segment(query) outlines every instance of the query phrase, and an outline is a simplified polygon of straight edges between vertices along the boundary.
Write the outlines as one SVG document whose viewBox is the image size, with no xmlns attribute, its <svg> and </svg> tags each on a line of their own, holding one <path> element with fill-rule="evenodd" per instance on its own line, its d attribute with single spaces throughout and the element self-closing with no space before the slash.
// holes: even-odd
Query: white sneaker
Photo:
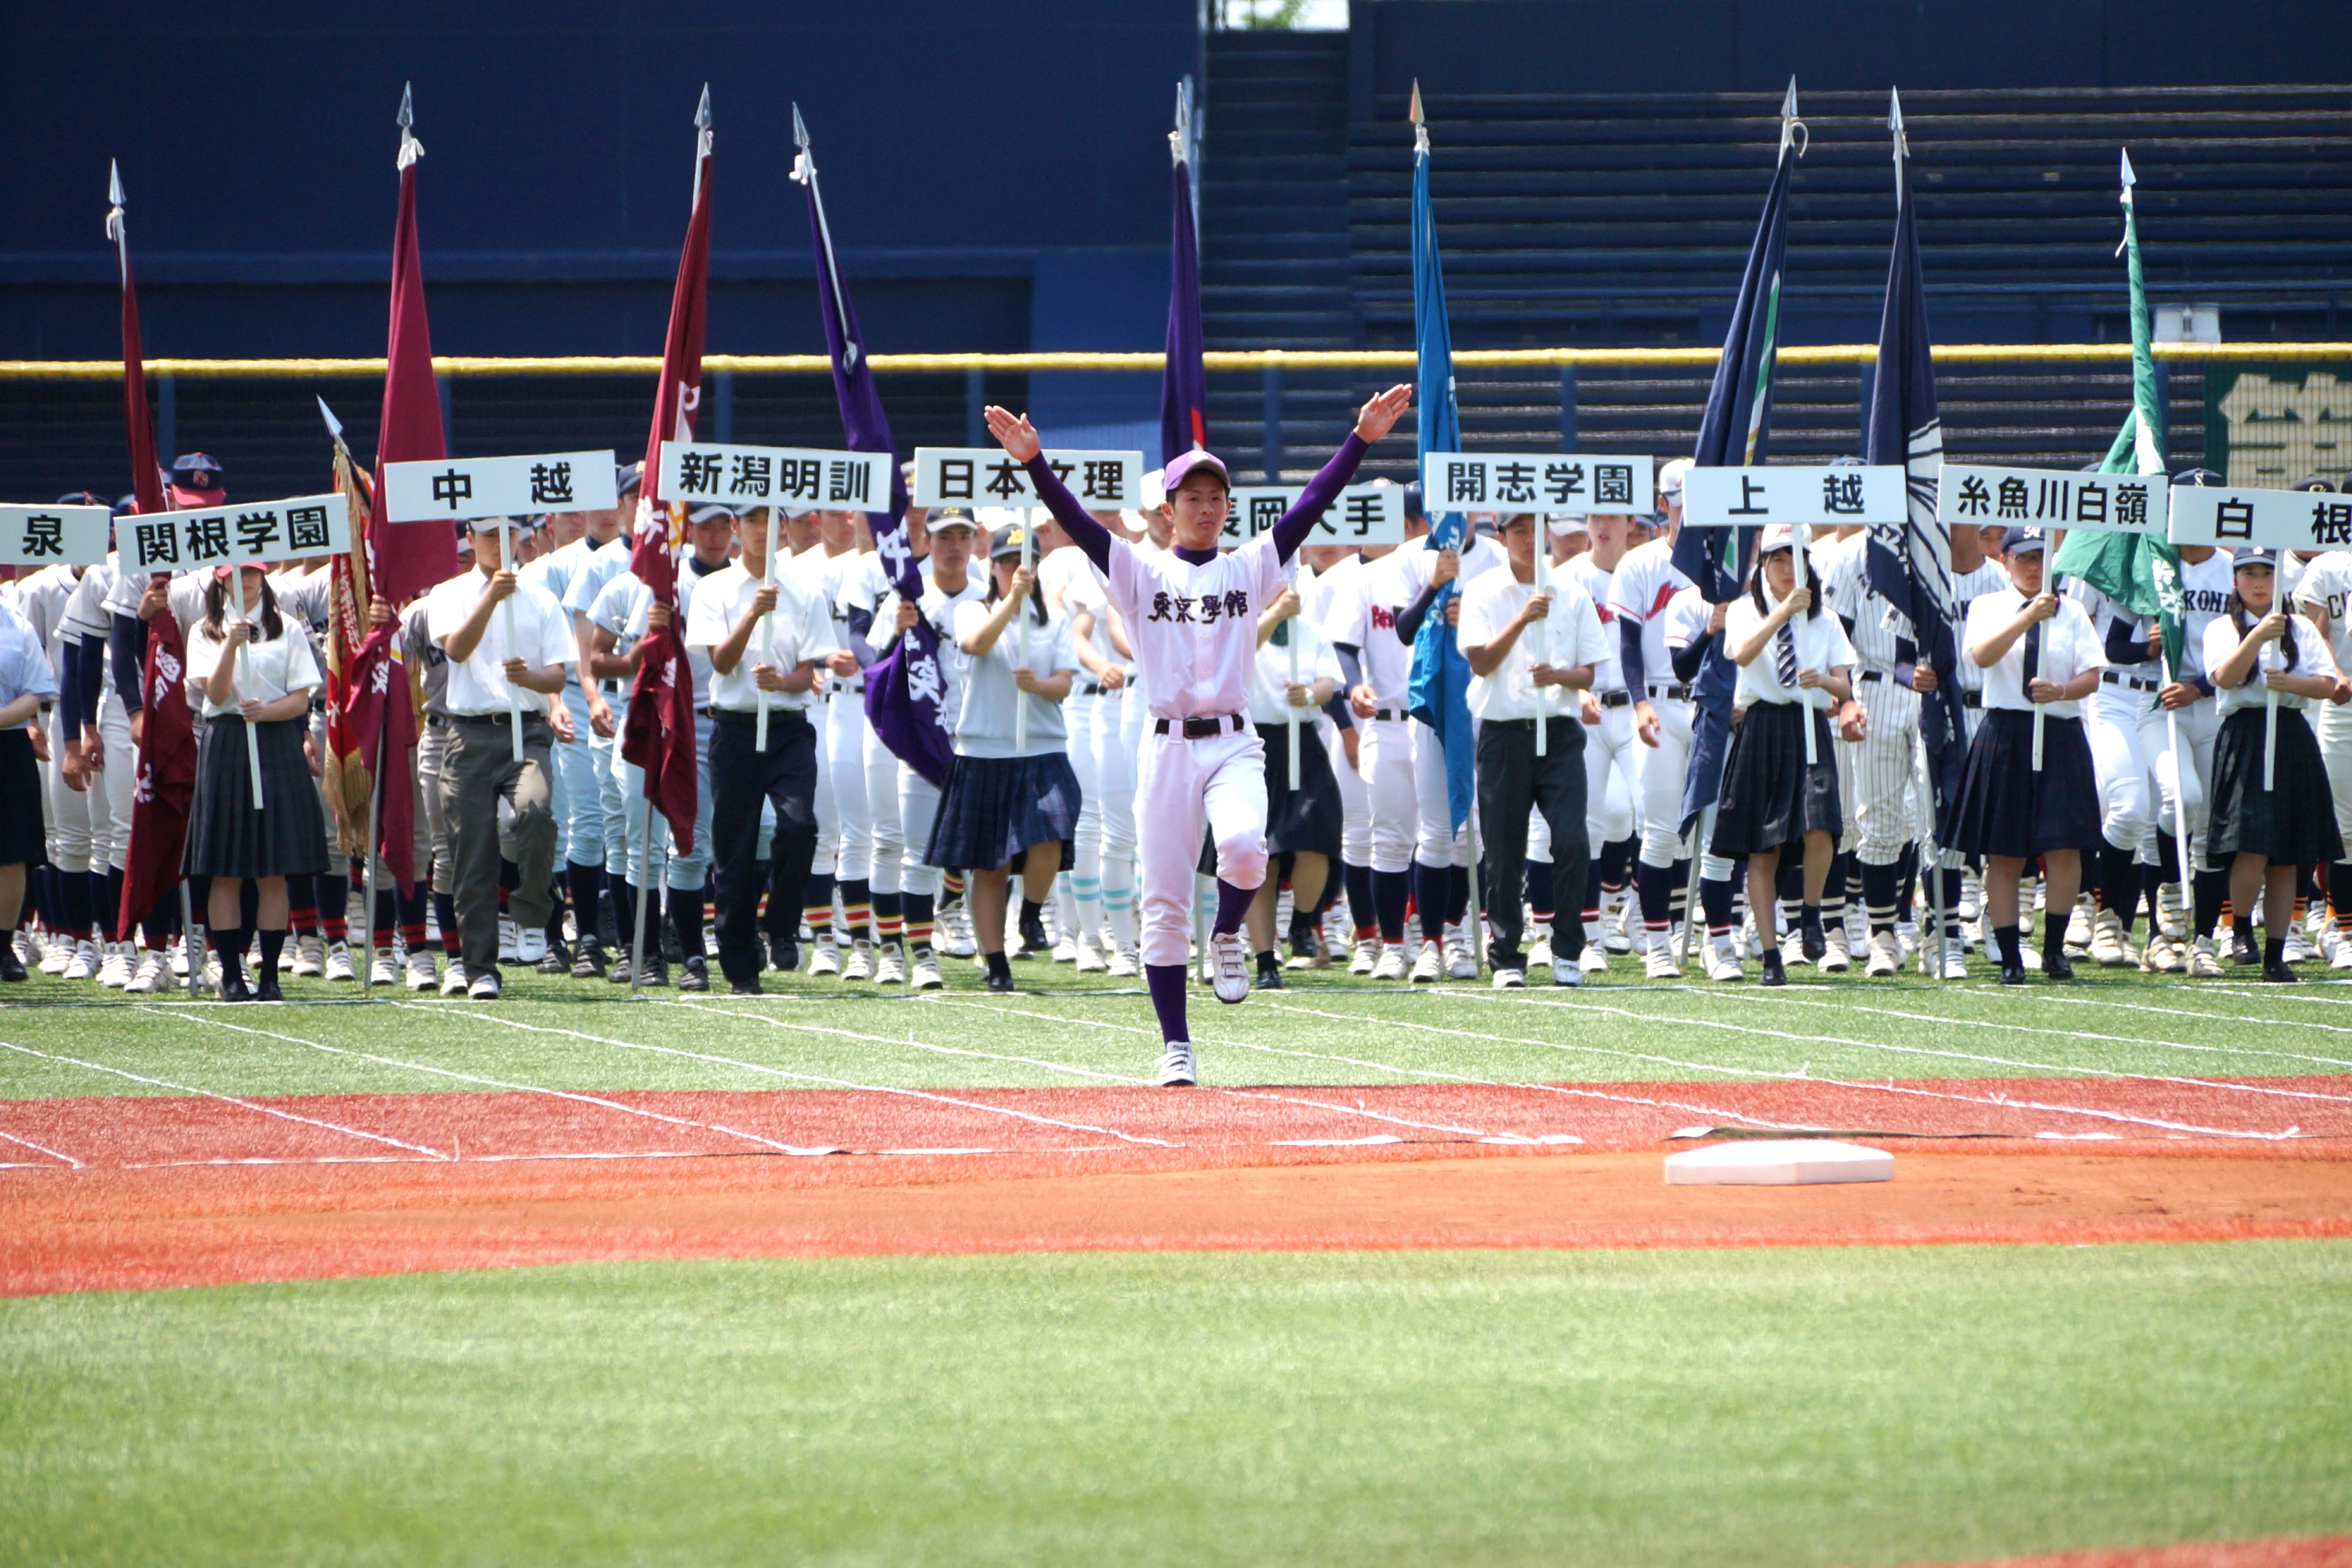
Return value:
<svg viewBox="0 0 2352 1568">
<path fill-rule="evenodd" d="M 2180 950 L 2160 929 L 2151 933 L 2139 956 L 2138 966 L 2143 973 L 2178 973 L 2185 968 L 2185 962 Z"/>
<path fill-rule="evenodd" d="M 942 989 L 943 983 L 936 958 L 931 953 L 926 952 L 916 956 L 910 967 L 910 989 L 917 991 L 935 991 Z"/>
<path fill-rule="evenodd" d="M 170 966 L 175 979 L 184 980 L 189 975 L 189 966 L 186 940 L 183 937 L 173 939 L 170 953 Z"/>
<path fill-rule="evenodd" d="M 1648 936 L 1648 948 L 1645 963 L 1646 977 L 1653 979 L 1681 979 L 1684 973 L 1669 932 L 1650 932 Z"/>
<path fill-rule="evenodd" d="M 1114 978 L 1133 978 L 1140 973 L 1137 954 L 1130 949 L 1122 948 L 1109 954 L 1105 972 L 1107 976 Z"/>
<path fill-rule="evenodd" d="M 1211 942 L 1213 969 L 1213 989 L 1218 1001 L 1230 1005 L 1246 1001 L 1252 991 L 1250 963 L 1246 942 L 1239 931 L 1213 932 Z"/>
<path fill-rule="evenodd" d="M 1157 1069 L 1157 1084 L 1161 1087 L 1192 1087 L 1197 1083 L 1197 1072 L 1192 1048 L 1189 1043 L 1171 1043 L 1167 1046 Z"/>
<path fill-rule="evenodd" d="M 975 955 L 976 946 L 966 905 L 961 899 L 940 912 L 937 922 L 937 939 L 934 944 L 935 953 L 953 958 L 968 958 Z"/>
<path fill-rule="evenodd" d="M 2069 913 L 2064 940 L 2064 946 L 2071 952 L 2088 953 L 2090 946 L 2094 921 L 2090 908 L 2084 896 L 2078 896 L 2075 905 Z"/>
<path fill-rule="evenodd" d="M 328 945 L 322 967 L 323 977 L 330 982 L 349 982 L 357 978 L 348 942 L 342 940 Z"/>
<path fill-rule="evenodd" d="M 293 976 L 318 977 L 323 973 L 323 942 L 316 932 L 305 932 L 295 935 L 292 943 L 293 952 L 287 973 Z"/>
<path fill-rule="evenodd" d="M 2352 970 L 2352 941 L 2339 941 L 2330 962 L 2330 968 L 2336 971 Z"/>
<path fill-rule="evenodd" d="M 1583 983 L 1583 971 L 1577 963 L 1556 957 L 1550 965 L 1554 985 L 1570 987 L 1580 987 Z"/>
<path fill-rule="evenodd" d="M 62 973 L 62 978 L 70 981 L 87 981 L 95 977 L 102 961 L 98 942 L 85 938 L 75 945 L 70 961 Z"/>
<path fill-rule="evenodd" d="M 1478 975 L 1479 968 L 1470 931 L 1465 926 L 1449 926 L 1444 932 L 1445 963 L 1448 977 L 1459 980 L 1475 979 Z"/>
<path fill-rule="evenodd" d="M 1709 939 L 1706 946 L 1706 974 L 1711 982 L 1727 983 L 1739 982 L 1745 979 L 1743 965 L 1729 939 Z"/>
<path fill-rule="evenodd" d="M 1601 942 L 1589 941 L 1574 963 L 1580 972 L 1591 973 L 1607 973 L 1610 965 L 1610 952 Z"/>
<path fill-rule="evenodd" d="M 524 966 L 534 966 L 547 956 L 548 948 L 543 927 L 518 931 L 514 962 Z"/>
<path fill-rule="evenodd" d="M 499 998 L 501 988 L 499 978 L 495 972 L 489 972 L 474 978 L 469 984 L 467 993 L 468 999 L 474 1001 L 495 1001 Z"/>
<path fill-rule="evenodd" d="M 453 997 L 467 994 L 467 980 L 462 960 L 453 959 L 447 963 L 441 984 L 441 994 L 445 996 Z"/>
<path fill-rule="evenodd" d="M 1898 940 L 1892 931 L 1874 933 L 1869 941 L 1864 973 L 1868 978 L 1882 978 L 1894 976 L 1901 971 L 1902 963 Z"/>
<path fill-rule="evenodd" d="M 433 957 L 428 950 L 420 949 L 408 954 L 406 961 L 406 986 L 413 993 L 430 993 L 437 987 Z"/>
<path fill-rule="evenodd" d="M 125 986 L 133 974 L 131 943 L 105 943 L 100 966 L 96 978 L 102 987 L 120 990 Z"/>
<path fill-rule="evenodd" d="M 1349 973 L 1360 975 L 1368 975 L 1373 973 L 1381 956 L 1382 944 L 1375 939 L 1368 938 L 1355 942 L 1349 967 Z"/>
<path fill-rule="evenodd" d="M 1423 942 L 1412 967 L 1410 978 L 1413 984 L 1434 984 L 1444 976 L 1444 964 L 1437 943 Z"/>
<path fill-rule="evenodd" d="M 1546 967 L 1551 963 L 1553 952 L 1549 931 L 1546 928 L 1535 935 L 1528 949 L 1528 961 L 1530 969 Z"/>
<path fill-rule="evenodd" d="M 1825 951 L 1817 966 L 1824 973 L 1843 973 L 1851 968 L 1851 955 L 1844 924 L 1841 922 L 1828 930 L 1825 936 Z"/>
<path fill-rule="evenodd" d="M 2217 954 L 2213 940 L 2209 937 L 2196 939 L 2189 961 L 2188 973 L 2191 977 L 2221 979 L 2224 972 Z"/>
<path fill-rule="evenodd" d="M 1078 946 L 1066 935 L 1055 940 L 1050 951 L 1050 961 L 1056 963 L 1076 963 L 1079 954 Z"/>
<path fill-rule="evenodd" d="M 872 976 L 872 955 L 870 944 L 866 939 L 853 939 L 850 955 L 841 969 L 841 978 L 846 981 L 866 981 Z"/>
<path fill-rule="evenodd" d="M 1603 945 L 1612 953 L 1631 952 L 1634 948 L 1633 934 L 1637 927 L 1634 912 L 1635 901 L 1630 893 L 1622 891 L 1614 895 L 1605 894 L 1601 923 Z"/>
<path fill-rule="evenodd" d="M 1525 984 L 1524 973 L 1519 968 L 1496 968 L 1492 979 L 1493 988 L 1499 990 L 1523 988 Z"/>
<path fill-rule="evenodd" d="M 1104 973 L 1108 972 L 1108 964 L 1105 956 L 1091 940 L 1080 940 L 1076 946 L 1075 971 L 1080 973 Z"/>
<path fill-rule="evenodd" d="M 1966 958 L 1957 943 L 1948 945 L 1944 961 L 1942 979 L 1948 981 L 1965 981 L 1969 977 Z"/>
<path fill-rule="evenodd" d="M 140 959 L 135 973 L 122 987 L 126 994 L 157 994 L 169 984 L 169 967 L 167 959 L 160 952 L 149 951 Z"/>
<path fill-rule="evenodd" d="M 501 916 L 498 925 L 498 957 L 500 963 L 518 963 L 520 932 L 517 921 L 512 917 Z"/>
<path fill-rule="evenodd" d="M 906 976 L 906 964 L 898 946 L 895 942 L 880 946 L 877 951 L 874 973 L 875 984 L 894 985 L 905 984 Z"/>
<path fill-rule="evenodd" d="M 389 947 L 378 950 L 369 967 L 369 986 L 394 987 L 400 983 L 401 970 L 397 958 Z"/>
<path fill-rule="evenodd" d="M 54 976 L 63 974 L 77 956 L 75 946 L 69 940 L 44 936 L 42 954 L 37 967 L 40 973 Z"/>
<path fill-rule="evenodd" d="M 2119 917 L 2114 910 L 2101 909 L 2093 920 L 2088 946 L 2089 956 L 2101 967 L 2122 967 L 2132 961 L 2126 950 Z"/>
<path fill-rule="evenodd" d="M 2290 925 L 2284 940 L 2283 961 L 2290 964 L 2306 961 L 2315 956 L 2315 951 L 2303 925 Z"/>
<path fill-rule="evenodd" d="M 836 944 L 833 935 L 829 932 L 814 942 L 807 973 L 813 977 L 828 976 L 840 976 L 843 973 Z"/>
<path fill-rule="evenodd" d="M 1382 942 L 1379 955 L 1370 972 L 1370 977 L 1376 981 L 1393 982 L 1406 979 L 1408 966 L 1402 943 Z"/>
</svg>

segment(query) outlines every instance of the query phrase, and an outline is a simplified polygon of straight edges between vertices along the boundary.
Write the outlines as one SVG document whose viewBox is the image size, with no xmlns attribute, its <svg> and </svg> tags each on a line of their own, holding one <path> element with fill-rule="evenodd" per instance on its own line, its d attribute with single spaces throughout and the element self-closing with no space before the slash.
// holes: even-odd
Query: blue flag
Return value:
<svg viewBox="0 0 2352 1568">
<path fill-rule="evenodd" d="M 1795 89 L 1792 78 L 1781 110 L 1781 135 L 1775 173 L 1744 271 L 1728 332 L 1710 388 L 1693 456 L 1697 466 L 1756 466 L 1766 461 L 1787 228 L 1787 204 L 1798 146 Z M 1728 738 L 1737 670 L 1717 642 L 1708 652 L 1695 687 L 1693 739 L 1683 801 L 1684 831 L 1717 799 Z M 1675 539 L 1673 561 L 1711 603 L 1725 603 L 1738 594 L 1758 531 L 1685 526 Z"/>
<path fill-rule="evenodd" d="M 1172 159 L 1171 286 L 1167 328 L 1160 408 L 1160 460 L 1162 465 L 1192 449 L 1205 447 L 1205 378 L 1199 269 L 1192 183 L 1190 83 L 1179 85 L 1175 128 L 1170 137 Z"/>
<path fill-rule="evenodd" d="M 953 746 L 940 706 L 944 684 L 937 632 L 920 618 L 866 670 L 865 706 L 868 721 L 889 750 L 933 785 L 943 785 L 953 759 Z M 795 104 L 793 122 L 799 153 L 792 176 L 805 186 L 816 262 L 820 309 L 839 409 L 849 450 L 892 454 L 895 449 L 857 321 L 838 269 L 819 189 L 808 133 Z M 924 584 L 907 536 L 908 489 L 900 469 L 893 463 L 887 511 L 868 511 L 869 530 L 893 586 L 905 602 L 919 603 Z"/>
<path fill-rule="evenodd" d="M 1429 144 L 1416 81 L 1409 113 L 1416 130 L 1411 217 L 1417 357 L 1417 442 L 1420 454 L 1460 450 L 1460 426 L 1452 363 L 1450 331 L 1429 191 Z M 1457 832 L 1469 818 L 1474 795 L 1474 731 L 1465 695 L 1470 671 L 1445 612 L 1458 587 L 1450 582 L 1440 589 L 1415 637 L 1408 692 L 1408 711 L 1437 731 L 1444 750 L 1451 826 Z M 1464 514 L 1450 511 L 1433 514 L 1433 530 L 1421 542 L 1428 550 L 1463 549 L 1469 543 Z"/>
<path fill-rule="evenodd" d="M 1955 670 L 1957 650 L 1953 633 L 1950 534 L 1935 518 L 1943 449 L 1907 163 L 1907 148 L 1897 96 L 1891 94 L 1888 125 L 1894 141 L 1897 214 L 1882 313 L 1867 428 L 1866 462 L 1904 467 L 1906 476 L 1906 518 L 1902 523 L 1873 523 L 1868 535 L 1866 567 L 1872 587 L 1908 620 L 1916 638 L 1916 661 L 1935 670 L 1937 689 L 1921 701 L 1920 728 L 1937 805 L 1937 840 L 1943 843 L 1966 756 L 1966 734 Z"/>
</svg>

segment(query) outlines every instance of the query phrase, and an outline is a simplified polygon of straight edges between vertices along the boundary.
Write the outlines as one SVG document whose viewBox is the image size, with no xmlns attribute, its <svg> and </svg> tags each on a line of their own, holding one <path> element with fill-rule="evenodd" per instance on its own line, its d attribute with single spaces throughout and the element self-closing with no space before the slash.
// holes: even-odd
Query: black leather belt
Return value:
<svg viewBox="0 0 2352 1568">
<path fill-rule="evenodd" d="M 1409 716 L 1404 710 L 1383 708 L 1379 708 L 1370 717 L 1374 720 L 1381 721 L 1397 722 L 1404 721 Z"/>
<path fill-rule="evenodd" d="M 758 714 L 757 709 L 739 710 L 708 706 L 696 710 L 698 715 L 712 719 L 716 722 L 737 724 L 756 724 Z M 772 707 L 769 715 L 772 731 L 779 723 L 806 725 L 809 721 L 805 709 Z"/>
<path fill-rule="evenodd" d="M 1888 676 L 1883 671 L 1865 669 L 1858 673 L 1858 680 L 1864 682 L 1880 682 L 1887 679 Z"/>
<path fill-rule="evenodd" d="M 1242 733 L 1247 727 L 1247 721 L 1241 714 L 1201 718 L 1188 718 L 1179 721 L 1159 718 L 1154 721 L 1154 733 L 1160 735 L 1171 734 L 1171 725 L 1181 726 L 1181 733 L 1185 740 L 1212 738 L 1227 733 Z"/>
<path fill-rule="evenodd" d="M 1969 709 L 1982 709 L 1982 696 L 1979 690 L 1966 690 L 1961 693 L 1962 707 Z"/>
<path fill-rule="evenodd" d="M 1089 683 L 1082 684 L 1076 690 L 1077 695 L 1092 697 L 1097 697 L 1103 694 L 1105 689 L 1098 683 Z"/>
<path fill-rule="evenodd" d="M 833 684 L 828 689 L 830 695 L 862 695 L 864 691 L 862 678 L 850 684 Z"/>
<path fill-rule="evenodd" d="M 1690 700 L 1692 688 L 1685 684 L 1675 683 L 1664 685 L 1654 684 L 1648 687 L 1648 697 L 1654 700 L 1663 698 L 1676 700 Z"/>
<path fill-rule="evenodd" d="M 2151 692 L 2158 689 L 2158 683 L 2154 679 L 2122 676 L 2112 669 L 2102 671 L 2101 680 L 2104 684 L 2123 686 L 2136 691 Z"/>
<path fill-rule="evenodd" d="M 1605 709 L 1622 708 L 1630 706 L 1633 700 L 1629 692 L 1618 690 L 1597 694 L 1599 702 Z"/>
</svg>

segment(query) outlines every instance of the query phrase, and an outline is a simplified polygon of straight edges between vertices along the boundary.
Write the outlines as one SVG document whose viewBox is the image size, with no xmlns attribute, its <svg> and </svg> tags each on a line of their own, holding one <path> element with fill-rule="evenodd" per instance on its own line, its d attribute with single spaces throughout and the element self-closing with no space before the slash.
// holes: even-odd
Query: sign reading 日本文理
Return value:
<svg viewBox="0 0 2352 1568">
<path fill-rule="evenodd" d="M 710 501 L 744 508 L 771 504 L 812 509 L 887 511 L 890 507 L 890 454 L 700 443 L 664 442 L 661 447 L 656 493 L 664 501 Z"/>
<path fill-rule="evenodd" d="M 1404 541 L 1403 489 L 1399 485 L 1369 483 L 1346 487 L 1307 537 L 1306 544 L 1355 546 L 1401 543 Z M 1259 486 L 1235 488 L 1231 493 L 1231 509 L 1219 543 L 1235 546 L 1271 530 L 1304 491 L 1302 487 Z"/>
<path fill-rule="evenodd" d="M 305 559 L 344 552 L 351 550 L 347 498 L 338 493 L 327 494 L 274 501 L 122 517 L 118 527 L 119 562 L 123 572 L 149 573 Z"/>
<path fill-rule="evenodd" d="M 1936 520 L 1948 526 L 2036 526 L 2048 530 L 2079 530 L 2166 534 L 2169 482 L 2165 477 L 2070 470 L 1993 468 L 1947 462 L 1941 469 Z"/>
<path fill-rule="evenodd" d="M 439 520 L 460 520 L 546 512 L 610 510 L 618 506 L 614 456 L 608 450 L 493 458 L 449 458 L 383 464 L 383 480 L 389 520 L 395 523 Z"/>
<path fill-rule="evenodd" d="M 0 505 L 0 564 L 34 568 L 58 564 L 88 565 L 102 563 L 108 552 L 110 509 L 100 506 L 26 506 Z"/>
<path fill-rule="evenodd" d="M 1859 524 L 1902 522 L 1906 517 L 1906 471 L 1898 466 L 1786 466 L 1757 467 L 1698 467 L 1686 472 L 1684 482 L 1684 523 L 1699 527 L 1740 527 L 1779 523 L 1823 528 Z"/>
<path fill-rule="evenodd" d="M 1036 507 L 1040 504 L 1024 467 L 1000 448 L 916 448 L 913 503 L 921 507 L 962 506 Z M 1139 450 L 1045 450 L 1043 455 L 1049 466 L 1087 510 L 1131 509 L 1140 505 L 1143 457 Z"/>
<path fill-rule="evenodd" d="M 1424 510 L 1433 517 L 1454 511 L 1522 510 L 1574 515 L 1617 512 L 1643 516 L 1654 510 L 1652 458 L 1641 456 L 1435 452 L 1422 455 Z"/>
</svg>

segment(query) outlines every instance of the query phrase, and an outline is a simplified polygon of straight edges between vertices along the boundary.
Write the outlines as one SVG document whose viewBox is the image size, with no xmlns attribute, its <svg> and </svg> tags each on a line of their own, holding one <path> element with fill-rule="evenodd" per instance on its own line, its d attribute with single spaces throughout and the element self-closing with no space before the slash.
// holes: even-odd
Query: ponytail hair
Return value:
<svg viewBox="0 0 2352 1568">
<path fill-rule="evenodd" d="M 1760 552 L 1749 569 L 1747 585 L 1750 597 L 1759 614 L 1769 615 L 1773 607 L 1767 600 L 1762 576 L 1765 553 Z M 1815 564 L 1813 552 L 1809 551 L 1805 557 L 1805 585 L 1811 592 L 1811 597 L 1804 614 L 1809 620 L 1822 614 L 1823 600 L 1822 584 Z"/>
<path fill-rule="evenodd" d="M 215 639 L 225 640 L 225 623 L 229 603 L 229 585 L 226 580 L 215 574 L 205 585 L 203 625 Z M 262 581 L 254 617 L 260 629 L 262 640 L 275 640 L 284 635 L 284 628 L 274 590 L 266 574 Z M 241 573 L 242 567 L 233 569 Z"/>
<path fill-rule="evenodd" d="M 2249 610 L 2237 591 L 2233 587 L 2228 602 L 2228 615 L 2242 643 L 2250 629 Z M 2280 639 L 2283 668 L 2290 673 L 2297 668 L 2298 651 L 2294 634 L 2294 615 L 2286 614 L 2286 630 Z M 2274 600 L 2273 610 L 2279 610 Z"/>
</svg>

